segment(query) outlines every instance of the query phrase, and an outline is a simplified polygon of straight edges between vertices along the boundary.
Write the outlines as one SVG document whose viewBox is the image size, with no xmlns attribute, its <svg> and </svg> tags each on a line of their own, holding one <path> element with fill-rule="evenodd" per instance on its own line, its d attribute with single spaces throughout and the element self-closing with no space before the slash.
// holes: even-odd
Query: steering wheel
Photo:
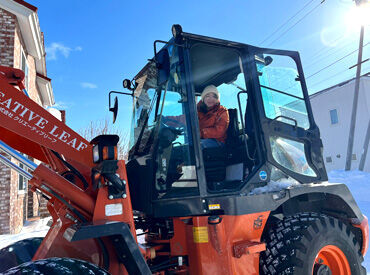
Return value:
<svg viewBox="0 0 370 275">
<path fill-rule="evenodd" d="M 167 117 L 162 117 L 161 122 L 161 126 L 170 130 L 177 136 L 177 135 L 181 135 L 183 134 L 185 129 L 185 125 L 179 121 L 178 120 Z"/>
</svg>

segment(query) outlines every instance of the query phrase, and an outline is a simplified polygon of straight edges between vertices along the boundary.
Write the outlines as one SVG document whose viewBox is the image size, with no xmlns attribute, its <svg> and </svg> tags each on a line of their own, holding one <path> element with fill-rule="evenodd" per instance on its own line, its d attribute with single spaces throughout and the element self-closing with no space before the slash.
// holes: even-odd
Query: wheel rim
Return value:
<svg viewBox="0 0 370 275">
<path fill-rule="evenodd" d="M 341 249 L 336 246 L 332 245 L 327 245 L 322 248 L 318 253 L 315 259 L 314 265 L 313 268 L 313 275 L 317 275 L 321 273 L 319 272 L 314 272 L 315 267 L 322 266 L 327 266 L 330 270 L 332 275 L 350 275 L 351 273 L 350 266 L 346 256 L 345 255 Z"/>
</svg>

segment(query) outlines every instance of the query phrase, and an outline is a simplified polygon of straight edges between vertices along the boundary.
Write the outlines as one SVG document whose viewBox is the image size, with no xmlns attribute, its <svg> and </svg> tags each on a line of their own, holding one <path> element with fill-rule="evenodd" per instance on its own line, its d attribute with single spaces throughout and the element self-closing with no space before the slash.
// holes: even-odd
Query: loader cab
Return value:
<svg viewBox="0 0 370 275">
<path fill-rule="evenodd" d="M 127 168 L 131 196 L 134 209 L 155 217 L 199 215 L 213 211 L 223 211 L 220 206 L 210 209 L 206 199 L 222 196 L 229 196 L 231 201 L 241 194 L 248 194 L 253 188 L 266 185 L 270 181 L 285 178 L 301 183 L 319 182 L 327 179 L 321 153 L 322 147 L 318 129 L 313 118 L 298 53 L 293 52 L 258 48 L 248 45 L 185 33 L 181 33 L 181 37 L 175 37 L 165 44 L 161 51 L 134 77 L 135 87 L 133 101 L 129 157 Z M 203 87 L 213 84 L 220 92 L 221 104 L 228 109 L 230 120 L 226 143 L 223 148 L 201 149 L 197 107 Z"/>
</svg>

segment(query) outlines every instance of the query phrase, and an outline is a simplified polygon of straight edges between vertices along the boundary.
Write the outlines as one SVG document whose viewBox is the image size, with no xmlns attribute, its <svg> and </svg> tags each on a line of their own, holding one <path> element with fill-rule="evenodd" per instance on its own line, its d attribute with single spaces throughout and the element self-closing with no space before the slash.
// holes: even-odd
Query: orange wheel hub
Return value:
<svg viewBox="0 0 370 275">
<path fill-rule="evenodd" d="M 341 249 L 336 246 L 332 245 L 327 245 L 322 248 L 318 253 L 315 259 L 313 270 L 313 275 L 335 274 L 336 275 L 350 275 L 351 273 L 350 266 L 346 256 Z"/>
</svg>

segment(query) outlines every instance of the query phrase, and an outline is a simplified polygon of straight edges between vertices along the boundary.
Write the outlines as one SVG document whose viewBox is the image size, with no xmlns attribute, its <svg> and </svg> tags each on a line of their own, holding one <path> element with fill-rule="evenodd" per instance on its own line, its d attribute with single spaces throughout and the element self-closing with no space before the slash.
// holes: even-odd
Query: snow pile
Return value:
<svg viewBox="0 0 370 275">
<path fill-rule="evenodd" d="M 249 194 L 252 195 L 256 195 L 264 193 L 275 192 L 281 191 L 281 190 L 289 188 L 289 187 L 299 185 L 299 183 L 295 180 L 291 178 L 287 178 L 289 179 L 285 179 L 277 181 L 271 181 L 265 186 L 256 188 L 252 190 Z"/>
<path fill-rule="evenodd" d="M 336 170 L 328 173 L 329 181 L 333 183 L 343 183 L 347 185 L 355 198 L 356 202 L 360 205 L 360 202 L 369 205 L 370 201 L 370 173 L 359 171 L 352 171 Z M 370 212 L 368 211 L 367 217 L 370 217 Z M 370 210 L 370 206 L 365 209 Z M 364 209 L 360 209 L 363 210 L 364 212 Z"/>
</svg>

